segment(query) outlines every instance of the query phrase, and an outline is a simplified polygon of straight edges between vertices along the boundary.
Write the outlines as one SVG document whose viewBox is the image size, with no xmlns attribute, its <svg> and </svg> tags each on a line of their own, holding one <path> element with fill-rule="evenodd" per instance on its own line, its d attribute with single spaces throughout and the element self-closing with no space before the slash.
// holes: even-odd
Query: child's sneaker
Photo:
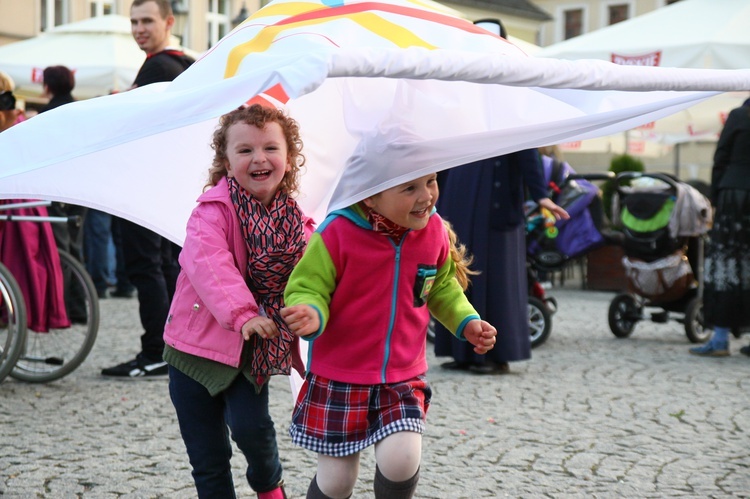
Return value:
<svg viewBox="0 0 750 499">
<path fill-rule="evenodd" d="M 102 369 L 101 374 L 105 376 L 120 377 L 127 377 L 131 378 L 144 377 L 163 376 L 168 374 L 168 368 L 167 363 L 162 360 L 148 360 L 142 354 L 138 354 L 134 360 L 117 365 L 113 367 Z"/>
</svg>

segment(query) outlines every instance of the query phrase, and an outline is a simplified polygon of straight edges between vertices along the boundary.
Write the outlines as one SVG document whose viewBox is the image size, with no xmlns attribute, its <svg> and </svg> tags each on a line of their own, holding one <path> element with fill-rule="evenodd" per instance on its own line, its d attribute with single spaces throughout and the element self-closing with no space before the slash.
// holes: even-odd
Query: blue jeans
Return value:
<svg viewBox="0 0 750 499">
<path fill-rule="evenodd" d="M 246 476 L 251 488 L 258 493 L 274 490 L 282 476 L 282 468 L 279 457 L 274 426 L 268 407 L 269 388 L 267 382 L 258 394 L 254 387 L 241 373 L 229 388 L 214 397 L 210 395 L 204 386 L 170 365 L 169 370 L 169 387 L 170 395 L 177 414 L 181 433 L 193 469 L 192 473 L 199 498 L 235 498 L 230 461 L 232 450 L 229 434 L 246 457 L 248 464 Z"/>
<path fill-rule="evenodd" d="M 129 279 L 125 266 L 125 260 L 123 250 L 121 220 L 118 216 L 112 216 L 111 225 L 111 237 L 114 254 L 114 274 L 118 292 L 127 293 L 135 292 L 135 288 Z"/>
<path fill-rule="evenodd" d="M 109 246 L 111 238 L 111 225 L 112 217 L 110 214 L 94 209 L 90 209 L 85 220 L 84 227 L 84 250 L 87 270 L 91 277 L 97 291 L 101 295 L 105 294 L 108 288 L 108 282 L 111 272 L 111 264 L 109 256 Z"/>
</svg>

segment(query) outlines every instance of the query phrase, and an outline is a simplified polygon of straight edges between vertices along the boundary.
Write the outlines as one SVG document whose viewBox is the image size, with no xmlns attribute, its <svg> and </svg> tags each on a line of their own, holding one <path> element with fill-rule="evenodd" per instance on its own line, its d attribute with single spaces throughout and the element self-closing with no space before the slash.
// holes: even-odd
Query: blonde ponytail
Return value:
<svg viewBox="0 0 750 499">
<path fill-rule="evenodd" d="M 455 264 L 456 270 L 456 278 L 463 290 L 467 289 L 470 282 L 469 275 L 477 275 L 481 272 L 468 268 L 474 259 L 468 252 L 466 246 L 458 242 L 458 238 L 450 223 L 443 219 L 443 222 L 449 236 L 450 248 L 450 255 Z"/>
</svg>

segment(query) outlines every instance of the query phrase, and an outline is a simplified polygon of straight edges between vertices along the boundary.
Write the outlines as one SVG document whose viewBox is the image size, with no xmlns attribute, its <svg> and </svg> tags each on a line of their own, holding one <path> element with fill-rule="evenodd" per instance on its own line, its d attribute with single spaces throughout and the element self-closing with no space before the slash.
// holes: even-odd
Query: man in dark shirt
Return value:
<svg viewBox="0 0 750 499">
<path fill-rule="evenodd" d="M 130 280 L 137 290 L 139 302 L 139 313 L 144 332 L 141 338 L 141 352 L 132 360 L 101 371 L 104 376 L 133 377 L 167 375 L 167 364 L 161 359 L 164 346 L 163 331 L 179 270 L 178 257 L 180 248 L 169 240 L 145 228 L 126 220 L 119 219 L 126 270 Z M 179 50 L 169 47 L 172 27 L 175 21 L 169 0 L 134 0 L 131 6 L 131 28 L 134 39 L 147 56 L 133 84 L 133 88 L 157 82 L 171 81 L 186 69 L 194 60 Z"/>
</svg>

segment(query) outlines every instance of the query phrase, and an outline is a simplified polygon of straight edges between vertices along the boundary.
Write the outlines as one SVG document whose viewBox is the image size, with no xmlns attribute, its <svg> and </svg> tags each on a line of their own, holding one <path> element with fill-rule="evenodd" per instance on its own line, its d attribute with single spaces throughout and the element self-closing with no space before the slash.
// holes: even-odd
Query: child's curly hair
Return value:
<svg viewBox="0 0 750 499">
<path fill-rule="evenodd" d="M 299 175 L 302 167 L 305 163 L 305 157 L 301 152 L 303 145 L 300 135 L 299 124 L 279 109 L 254 104 L 248 107 L 241 107 L 222 116 L 218 126 L 214 133 L 211 146 L 215 153 L 209 172 L 206 188 L 215 186 L 221 178 L 227 176 L 226 166 L 228 162 L 227 151 L 227 138 L 229 128 L 236 123 L 241 122 L 263 129 L 268 122 L 277 122 L 281 127 L 286 141 L 291 168 L 285 175 L 279 187 L 292 197 L 298 193 L 299 185 Z"/>
<path fill-rule="evenodd" d="M 473 260 L 473 256 L 469 255 L 465 245 L 458 242 L 458 238 L 452 226 L 447 220 L 443 219 L 443 223 L 448 233 L 450 244 L 450 255 L 456 266 L 456 278 L 464 291 L 468 288 L 470 282 L 469 275 L 477 275 L 481 272 L 469 268 Z"/>
</svg>

